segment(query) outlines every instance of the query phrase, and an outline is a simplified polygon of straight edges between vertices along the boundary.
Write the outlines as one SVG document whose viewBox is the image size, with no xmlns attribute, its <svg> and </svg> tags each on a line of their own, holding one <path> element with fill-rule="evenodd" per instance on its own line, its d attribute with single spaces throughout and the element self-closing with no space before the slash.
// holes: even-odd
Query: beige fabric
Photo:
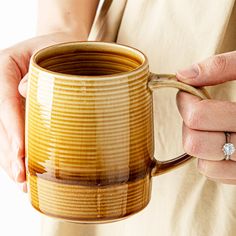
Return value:
<svg viewBox="0 0 236 236">
<path fill-rule="evenodd" d="M 136 215 L 126 220 L 114 223 L 98 225 L 87 225 L 63 223 L 52 219 L 44 218 L 43 236 L 79 235 L 88 236 L 126 236 L 130 235 L 143 236 L 236 236 L 236 186 L 217 184 L 208 180 L 197 172 L 195 160 L 191 163 L 170 173 L 153 179 L 152 199 L 148 207 Z M 139 48 L 148 55 L 151 71 L 160 73 L 173 72 L 190 64 L 217 53 L 236 49 L 236 5 L 234 8 L 234 0 L 147 0 L 128 0 L 125 9 L 117 37 L 118 42 Z M 181 142 L 181 120 L 175 105 L 175 90 L 163 89 L 154 93 L 155 133 L 156 157 L 162 159 L 173 157 L 183 152 Z M 236 101 L 236 86 L 234 81 L 226 84 L 209 89 L 213 97 L 220 99 L 230 99 Z M 120 9 L 124 6 L 121 0 Z M 108 11 L 111 16 L 114 12 Z M 118 12 L 118 8 L 113 11 Z"/>
<path fill-rule="evenodd" d="M 101 1 L 98 7 L 98 9 L 97 14 L 96 14 L 94 22 L 92 26 L 88 40 L 91 41 L 115 41 L 117 37 L 118 31 L 122 18 L 126 4 L 126 0 L 105 0 Z"/>
</svg>

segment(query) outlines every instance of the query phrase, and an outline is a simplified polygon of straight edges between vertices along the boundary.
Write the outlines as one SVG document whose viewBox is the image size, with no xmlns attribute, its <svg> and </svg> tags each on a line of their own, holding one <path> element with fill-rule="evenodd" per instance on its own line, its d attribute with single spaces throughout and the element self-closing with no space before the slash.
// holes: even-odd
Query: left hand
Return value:
<svg viewBox="0 0 236 236">
<path fill-rule="evenodd" d="M 184 92 L 179 92 L 177 96 L 177 102 L 180 113 L 184 121 L 183 128 L 183 144 L 185 151 L 189 154 L 198 158 L 198 168 L 201 173 L 210 179 L 223 183 L 236 185 L 236 151 L 231 156 L 231 160 L 226 161 L 222 148 L 226 141 L 225 134 L 224 132 L 227 131 L 231 133 L 230 142 L 236 146 L 236 103 L 234 102 L 214 100 L 201 100 L 194 96 Z M 202 86 L 215 85 L 232 80 L 236 80 L 236 51 L 214 56 L 205 60 L 177 73 L 177 78 L 185 83 L 195 86 Z"/>
</svg>

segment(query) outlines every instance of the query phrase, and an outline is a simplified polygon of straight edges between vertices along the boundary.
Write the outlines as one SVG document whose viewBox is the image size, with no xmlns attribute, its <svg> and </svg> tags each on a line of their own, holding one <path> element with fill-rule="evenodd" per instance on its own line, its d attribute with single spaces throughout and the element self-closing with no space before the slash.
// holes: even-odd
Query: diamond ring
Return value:
<svg viewBox="0 0 236 236">
<path fill-rule="evenodd" d="M 235 151 L 235 148 L 233 144 L 231 143 L 230 142 L 230 134 L 229 132 L 225 132 L 226 142 L 223 147 L 222 150 L 224 152 L 225 158 L 224 160 L 230 160 L 231 156 Z"/>
</svg>

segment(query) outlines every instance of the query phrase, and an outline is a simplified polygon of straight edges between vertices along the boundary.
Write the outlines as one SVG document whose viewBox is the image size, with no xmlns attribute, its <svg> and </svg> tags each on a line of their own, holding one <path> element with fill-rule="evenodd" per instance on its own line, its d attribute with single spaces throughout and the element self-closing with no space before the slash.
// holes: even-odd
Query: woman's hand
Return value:
<svg viewBox="0 0 236 236">
<path fill-rule="evenodd" d="M 200 100 L 196 97 L 184 92 L 178 92 L 177 99 L 178 107 L 181 115 L 184 121 L 183 128 L 183 144 L 185 151 L 189 154 L 198 158 L 198 168 L 201 173 L 210 179 L 228 184 L 236 184 L 236 152 L 231 155 L 231 160 L 226 161 L 222 148 L 225 142 L 226 142 L 225 131 L 231 132 L 231 138 L 230 142 L 236 146 L 236 103 L 234 102 L 211 100 Z M 177 74 L 177 78 L 181 81 L 194 86 L 202 86 L 215 85 L 232 80 L 236 80 L 236 51 L 227 53 L 214 56 L 202 62 L 196 64 L 185 70 L 179 71 Z"/>
<path fill-rule="evenodd" d="M 24 159 L 25 158 L 24 139 L 24 106 L 23 97 L 26 97 L 27 78 L 26 75 L 28 71 L 29 61 L 32 54 L 39 49 L 56 43 L 68 41 L 79 40 L 79 38 L 67 32 L 60 32 L 34 38 L 20 43 L 10 48 L 0 51 L 0 63 L 1 67 L 0 74 L 0 165 L 14 181 L 18 182 L 23 191 L 27 191 L 25 182 L 26 178 Z M 86 35 L 83 39 L 81 36 L 80 40 L 86 40 Z"/>
</svg>

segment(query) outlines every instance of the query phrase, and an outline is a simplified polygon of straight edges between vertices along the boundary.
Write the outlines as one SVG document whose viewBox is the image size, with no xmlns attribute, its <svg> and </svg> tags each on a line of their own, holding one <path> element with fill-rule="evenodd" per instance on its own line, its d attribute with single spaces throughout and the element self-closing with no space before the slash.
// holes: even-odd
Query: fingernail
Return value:
<svg viewBox="0 0 236 236">
<path fill-rule="evenodd" d="M 28 81 L 28 76 L 26 75 L 21 81 L 21 83 L 24 83 Z"/>
<path fill-rule="evenodd" d="M 28 191 L 27 183 L 23 183 L 22 190 L 24 193 L 27 193 Z"/>
<path fill-rule="evenodd" d="M 180 77 L 182 79 L 192 79 L 198 77 L 199 73 L 199 69 L 197 65 L 195 64 L 193 65 L 192 65 L 189 67 L 183 70 L 178 71 L 177 73 L 177 77 Z"/>
<path fill-rule="evenodd" d="M 26 182 L 22 183 L 19 183 L 18 186 L 21 191 L 25 193 L 27 193 L 27 191 L 28 191 Z"/>
<path fill-rule="evenodd" d="M 11 168 L 12 168 L 12 172 L 14 180 L 17 182 L 19 175 L 21 171 L 19 166 L 18 163 L 14 162 L 13 161 Z"/>
</svg>

